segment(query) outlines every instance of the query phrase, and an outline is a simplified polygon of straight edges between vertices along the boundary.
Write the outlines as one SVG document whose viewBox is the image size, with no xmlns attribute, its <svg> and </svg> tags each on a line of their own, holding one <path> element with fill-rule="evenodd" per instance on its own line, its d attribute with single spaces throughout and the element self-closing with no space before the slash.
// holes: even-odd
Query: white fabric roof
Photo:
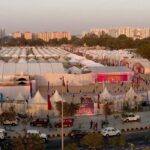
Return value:
<svg viewBox="0 0 150 150">
<path fill-rule="evenodd" d="M 34 97 L 29 100 L 29 103 L 34 104 L 47 104 L 47 102 L 40 93 L 41 92 L 37 91 Z"/>
<path fill-rule="evenodd" d="M 133 101 L 135 97 L 137 97 L 136 99 L 137 101 L 142 98 L 136 93 L 135 92 L 133 88 L 131 86 L 129 90 L 126 94 L 125 97 L 125 101 Z"/>
<path fill-rule="evenodd" d="M 105 100 L 109 101 L 112 100 L 113 97 L 112 96 L 108 91 L 108 90 L 105 86 L 105 88 L 101 94 L 100 95 L 100 100 Z"/>
<path fill-rule="evenodd" d="M 52 103 L 58 102 L 62 100 L 62 98 L 59 94 L 57 90 L 56 90 L 54 94 L 51 98 Z M 64 100 L 63 99 L 63 101 L 64 101 Z"/>
<path fill-rule="evenodd" d="M 68 71 L 75 74 L 80 74 L 82 71 L 78 68 L 74 66 L 70 68 L 69 67 Z"/>
<path fill-rule="evenodd" d="M 24 74 L 35 75 L 40 75 L 52 73 L 65 73 L 64 68 L 62 64 L 63 63 L 0 63 L 0 78 L 3 78 L 3 76 L 8 75 L 14 75 L 24 73 Z"/>
<path fill-rule="evenodd" d="M 20 93 L 19 93 L 16 98 L 16 100 L 25 100 L 24 96 Z"/>
</svg>

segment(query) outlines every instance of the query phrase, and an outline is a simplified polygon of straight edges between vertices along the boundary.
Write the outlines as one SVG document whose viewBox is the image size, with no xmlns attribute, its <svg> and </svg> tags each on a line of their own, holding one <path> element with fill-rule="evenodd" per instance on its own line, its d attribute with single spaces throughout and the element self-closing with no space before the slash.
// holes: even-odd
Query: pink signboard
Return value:
<svg viewBox="0 0 150 150">
<path fill-rule="evenodd" d="M 94 113 L 94 103 L 81 103 L 78 110 L 76 114 L 79 115 L 93 115 Z"/>
<path fill-rule="evenodd" d="M 110 74 L 98 74 L 97 77 L 97 82 L 104 82 L 102 81 L 107 82 L 119 82 L 128 81 L 128 75 L 126 74 L 117 75 L 113 74 L 109 75 Z"/>
</svg>

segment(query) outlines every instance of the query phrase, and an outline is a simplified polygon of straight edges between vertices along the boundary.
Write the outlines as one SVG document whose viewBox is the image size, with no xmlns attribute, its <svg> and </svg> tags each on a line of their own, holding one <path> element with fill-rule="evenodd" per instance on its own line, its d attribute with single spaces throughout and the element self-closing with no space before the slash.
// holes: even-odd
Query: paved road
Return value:
<svg viewBox="0 0 150 150">
<path fill-rule="evenodd" d="M 131 132 L 125 134 L 126 139 L 128 143 L 132 143 L 136 145 L 136 147 L 140 149 L 140 148 L 149 147 L 150 150 L 150 141 L 146 141 L 145 138 L 145 137 L 150 135 L 150 130 L 146 131 L 142 131 L 136 132 L 129 133 Z M 56 150 L 60 150 L 61 144 L 61 139 L 59 138 L 55 138 L 53 139 L 49 139 L 47 147 L 47 150 L 51 149 Z M 80 148 L 81 144 L 80 146 L 80 141 L 77 139 L 70 139 L 69 137 L 65 137 L 64 142 L 66 146 L 69 143 L 77 143 L 77 144 Z"/>
<path fill-rule="evenodd" d="M 141 117 L 141 122 L 124 123 L 124 124 L 122 123 L 120 118 L 115 119 L 113 115 L 109 116 L 108 117 L 109 123 L 110 121 L 109 126 L 115 127 L 119 129 L 125 129 L 138 128 L 148 126 L 149 128 L 150 124 L 150 112 L 141 112 L 136 114 L 139 114 Z M 105 119 L 104 118 L 104 115 L 97 115 L 95 116 L 84 116 L 76 117 L 75 119 L 74 126 L 71 128 L 65 128 L 64 131 L 65 134 L 68 134 L 72 129 L 73 128 L 79 128 L 79 127 L 90 132 L 94 131 L 94 129 L 89 129 L 90 127 L 90 121 L 97 122 L 98 124 L 97 132 L 101 130 L 101 120 Z M 49 135 L 56 135 L 61 134 L 61 129 L 57 129 L 51 128 L 53 129 L 48 128 L 38 127 L 32 127 L 28 124 L 26 127 L 26 129 L 37 129 L 41 131 L 43 133 L 45 133 Z M 9 131 L 8 129 L 8 135 L 11 136 L 15 136 L 17 132 L 18 133 L 23 133 L 24 126 L 20 123 L 19 125 L 15 127 L 11 127 L 12 131 Z M 51 119 L 51 122 L 55 122 L 56 121 Z M 8 128 L 9 130 L 9 127 Z"/>
</svg>

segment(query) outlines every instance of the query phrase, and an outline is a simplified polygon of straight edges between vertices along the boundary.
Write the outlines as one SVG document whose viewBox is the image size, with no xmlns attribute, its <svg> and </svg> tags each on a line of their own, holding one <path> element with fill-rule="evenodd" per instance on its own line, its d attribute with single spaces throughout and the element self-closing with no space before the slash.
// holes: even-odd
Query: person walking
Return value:
<svg viewBox="0 0 150 150">
<path fill-rule="evenodd" d="M 103 128 L 104 122 L 102 119 L 101 124 L 101 128 Z"/>
<path fill-rule="evenodd" d="M 99 123 L 95 122 L 94 128 L 97 132 L 98 125 L 98 124 Z"/>
<path fill-rule="evenodd" d="M 93 125 L 93 121 L 91 119 L 90 124 L 90 129 L 92 129 Z"/>
</svg>

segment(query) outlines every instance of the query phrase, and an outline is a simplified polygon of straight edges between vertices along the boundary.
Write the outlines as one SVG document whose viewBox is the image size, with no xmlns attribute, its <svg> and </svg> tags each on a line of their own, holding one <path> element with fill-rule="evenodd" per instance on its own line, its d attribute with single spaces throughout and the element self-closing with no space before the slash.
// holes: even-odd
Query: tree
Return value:
<svg viewBox="0 0 150 150">
<path fill-rule="evenodd" d="M 12 140 L 12 145 L 14 150 L 43 150 L 45 149 L 45 145 L 43 140 L 37 135 L 25 134 L 24 136 L 20 135 Z"/>
<path fill-rule="evenodd" d="M 105 119 L 106 123 L 108 121 L 107 118 L 108 120 L 107 116 L 108 118 L 108 114 L 109 116 L 111 112 L 109 107 L 109 103 L 107 101 L 104 105 L 104 111 Z"/>
<path fill-rule="evenodd" d="M 104 145 L 103 139 L 102 135 L 101 135 L 97 133 L 91 133 L 83 137 L 82 141 L 81 139 L 81 144 L 85 145 L 89 147 L 92 147 L 94 149 L 101 147 Z"/>
<path fill-rule="evenodd" d="M 8 110 L 4 110 L 0 116 L 0 119 L 1 123 L 2 123 L 7 120 L 9 121 L 13 121 L 16 120 L 16 113 L 14 109 L 14 106 L 11 106 Z"/>
<path fill-rule="evenodd" d="M 118 148 L 124 147 L 126 144 L 126 140 L 124 136 L 122 134 L 121 136 L 115 137 L 110 138 L 109 143 L 111 145 Z"/>
<path fill-rule="evenodd" d="M 27 124 L 31 121 L 29 118 L 25 118 L 27 119 L 23 119 L 21 122 L 24 128 L 24 131 L 26 131 Z"/>
<path fill-rule="evenodd" d="M 65 102 L 63 103 L 64 109 L 64 116 L 71 116 L 75 115 L 76 111 L 78 110 L 79 106 L 78 104 L 70 103 L 70 104 Z M 62 106 L 61 108 L 62 103 L 60 102 L 56 102 L 56 106 L 58 110 L 60 113 L 61 115 L 61 110 Z"/>
<path fill-rule="evenodd" d="M 11 138 L 7 138 L 7 140 L 5 140 L 1 141 L 1 149 L 4 150 L 13 150 L 12 147 L 12 143 Z"/>
<path fill-rule="evenodd" d="M 73 143 L 66 145 L 64 148 L 64 150 L 77 150 L 78 149 L 76 144 L 74 143 Z"/>
</svg>

